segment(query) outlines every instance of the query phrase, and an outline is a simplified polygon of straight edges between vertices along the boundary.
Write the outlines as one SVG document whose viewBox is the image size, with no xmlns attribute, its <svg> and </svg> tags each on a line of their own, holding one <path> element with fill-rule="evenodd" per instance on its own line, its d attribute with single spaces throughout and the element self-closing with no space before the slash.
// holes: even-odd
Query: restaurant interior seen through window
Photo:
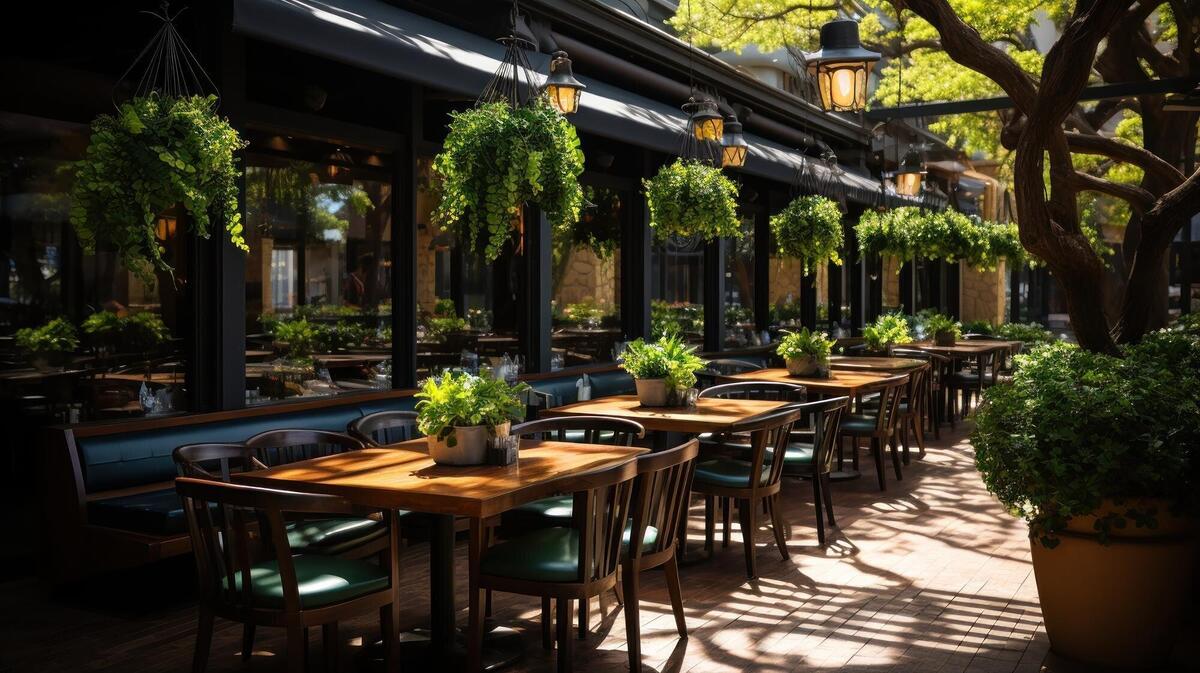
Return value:
<svg viewBox="0 0 1200 673">
<path fill-rule="evenodd" d="M 754 265 L 755 259 L 754 214 L 746 213 L 740 217 L 741 239 L 725 239 L 725 298 L 724 311 L 726 348 L 739 348 L 762 345 L 761 336 L 755 333 L 754 298 Z"/>
<path fill-rule="evenodd" d="M 160 270 L 142 278 L 127 270 L 114 250 L 100 243 L 94 252 L 84 252 L 70 223 L 70 165 L 83 156 L 89 134 L 85 125 L 0 112 L 0 312 L 0 394 L 6 414 L 23 420 L 8 427 L 24 427 L 31 418 L 39 424 L 143 416 L 183 411 L 189 408 L 185 336 L 191 333 L 190 298 L 189 251 L 183 225 L 175 212 L 162 213 L 156 222 L 156 238 L 172 271 Z"/>
<path fill-rule="evenodd" d="M 387 156 L 366 150 L 275 136 L 252 142 L 246 169 L 246 236 L 250 249 L 246 263 L 246 329 L 247 339 L 246 402 L 252 404 L 301 396 L 327 395 L 376 388 L 390 388 L 391 344 L 391 296 L 392 178 Z"/>
<path fill-rule="evenodd" d="M 704 266 L 705 242 L 697 237 L 686 238 L 673 237 L 665 240 L 655 238 L 652 255 L 651 330 L 653 337 L 657 338 L 667 333 L 677 333 L 689 343 L 702 348 L 704 337 Z"/>
</svg>

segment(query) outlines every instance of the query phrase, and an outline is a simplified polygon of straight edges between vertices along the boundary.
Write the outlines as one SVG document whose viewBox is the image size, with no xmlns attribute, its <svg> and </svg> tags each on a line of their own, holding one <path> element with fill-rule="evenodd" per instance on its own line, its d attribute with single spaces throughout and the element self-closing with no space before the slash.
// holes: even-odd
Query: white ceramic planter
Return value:
<svg viewBox="0 0 1200 673">
<path fill-rule="evenodd" d="M 659 378 L 657 379 L 639 379 L 635 380 L 638 398 L 642 406 L 651 407 L 662 407 L 668 405 L 669 391 L 666 383 L 666 379 Z"/>
</svg>

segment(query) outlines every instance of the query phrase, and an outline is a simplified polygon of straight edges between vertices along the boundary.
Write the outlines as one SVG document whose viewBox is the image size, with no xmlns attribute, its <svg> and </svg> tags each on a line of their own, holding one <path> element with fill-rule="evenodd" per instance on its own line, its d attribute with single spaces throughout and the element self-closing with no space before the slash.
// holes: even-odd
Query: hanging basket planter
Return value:
<svg viewBox="0 0 1200 673">
<path fill-rule="evenodd" d="M 234 153 L 246 146 L 236 131 L 214 111 L 216 98 L 212 96 L 169 97 L 152 93 L 121 104 L 116 115 L 103 114 L 93 121 L 91 139 L 85 157 L 75 164 L 70 220 L 84 250 L 93 253 L 97 245 L 114 248 L 123 264 L 145 283 L 154 284 L 156 270 L 170 272 L 159 236 L 158 218 L 166 211 L 179 206 L 188 213 L 192 232 L 206 239 L 215 225 L 224 227 L 231 243 L 243 251 L 249 250 L 242 234 L 237 183 L 240 173 Z"/>
<path fill-rule="evenodd" d="M 738 187 L 716 167 L 696 160 L 679 159 L 663 167 L 653 178 L 642 180 L 650 214 L 650 225 L 659 241 L 675 237 L 709 241 L 724 237 L 739 239 L 743 236 L 737 212 Z"/>
<path fill-rule="evenodd" d="M 575 129 L 542 97 L 538 95 L 527 104 L 514 107 L 504 102 L 485 103 L 453 115 L 443 151 L 435 158 L 433 168 L 440 182 L 441 201 L 434 213 L 434 221 L 469 250 L 482 255 L 487 262 L 497 259 L 506 243 L 523 226 L 522 213 L 524 205 L 537 205 L 555 227 L 572 226 L 578 220 L 584 195 L 578 181 L 584 167 L 584 158 Z"/>
<path fill-rule="evenodd" d="M 795 199 L 779 213 L 771 217 L 769 223 L 780 256 L 801 261 L 804 273 L 812 273 L 825 262 L 842 263 L 839 253 L 844 241 L 840 209 L 837 203 L 823 196 L 807 195 Z"/>
<path fill-rule="evenodd" d="M 864 214 L 855 228 L 861 253 L 894 256 L 904 261 L 916 259 L 941 259 L 952 262 L 962 261 L 975 268 L 986 271 L 996 269 L 1002 259 L 1015 263 L 1034 262 L 1021 245 L 1016 224 L 991 222 L 953 211 L 934 212 L 914 207 L 902 207 L 880 212 L 869 211 Z"/>
</svg>

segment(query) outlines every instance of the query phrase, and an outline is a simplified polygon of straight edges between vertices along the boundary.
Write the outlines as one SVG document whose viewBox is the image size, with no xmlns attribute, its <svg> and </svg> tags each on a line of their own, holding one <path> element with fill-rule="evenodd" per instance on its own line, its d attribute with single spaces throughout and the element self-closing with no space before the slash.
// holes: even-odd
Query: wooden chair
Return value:
<svg viewBox="0 0 1200 673">
<path fill-rule="evenodd" d="M 255 450 L 257 458 L 265 465 L 274 466 L 327 455 L 365 448 L 365 443 L 359 439 L 343 433 L 319 430 L 299 429 L 282 429 L 263 432 L 246 440 L 246 445 Z"/>
<path fill-rule="evenodd" d="M 571 608 L 575 600 L 586 600 L 613 589 L 616 584 L 633 487 L 638 470 L 637 462 L 631 461 L 618 467 L 581 474 L 563 486 L 574 493 L 575 515 L 571 526 L 546 528 L 488 547 L 482 521 L 472 518 L 470 535 L 469 614 L 467 671 L 480 672 L 484 622 L 484 593 L 487 589 L 535 596 L 556 601 L 558 672 L 569 672 L 572 668 Z"/>
<path fill-rule="evenodd" d="M 215 480 L 230 483 L 232 474 L 266 468 L 264 464 L 257 459 L 255 450 L 243 444 L 229 443 L 201 443 L 179 446 L 173 450 L 172 455 L 179 476 Z"/>
<path fill-rule="evenodd" d="M 940 439 L 940 425 L 947 420 L 953 429 L 956 420 L 947 411 L 946 389 L 945 378 L 953 372 L 953 361 L 945 356 L 917 349 L 895 348 L 894 356 L 923 360 L 929 363 L 925 386 L 928 392 L 925 402 L 926 416 L 935 438 Z"/>
<path fill-rule="evenodd" d="M 727 376 L 764 369 L 763 365 L 736 359 L 714 359 L 708 361 L 705 369 L 696 373 L 702 388 L 706 388 L 715 384 L 718 376 Z"/>
<path fill-rule="evenodd" d="M 656 568 L 663 569 L 679 636 L 686 639 L 688 635 L 683 607 L 678 565 L 678 551 L 686 539 L 686 514 L 699 443 L 694 439 L 667 451 L 642 455 L 637 460 L 638 475 L 634 485 L 631 507 L 631 524 L 621 568 L 621 596 L 624 604 L 630 672 L 641 671 L 639 599 L 639 572 Z"/>
<path fill-rule="evenodd" d="M 902 471 L 896 436 L 896 428 L 899 417 L 898 411 L 902 396 L 907 385 L 907 376 L 896 376 L 883 381 L 879 393 L 878 406 L 874 413 L 857 413 L 845 415 L 842 421 L 841 436 L 851 438 L 854 448 L 853 456 L 855 468 L 858 464 L 858 439 L 868 438 L 875 463 L 880 490 L 886 490 L 883 462 L 883 449 L 886 444 L 891 446 L 894 471 L 898 480 L 902 479 Z"/>
<path fill-rule="evenodd" d="M 366 415 L 349 423 L 347 427 L 347 433 L 369 446 L 376 447 L 388 445 L 410 440 L 420 436 L 417 427 L 417 413 L 413 411 L 382 411 Z"/>
<path fill-rule="evenodd" d="M 830 526 L 836 526 L 833 508 L 830 479 L 835 451 L 839 438 L 841 419 L 849 405 L 849 398 L 844 396 L 801 404 L 796 407 L 805 414 L 815 416 L 812 423 L 813 433 L 811 442 L 790 442 L 784 455 L 784 473 L 812 481 L 819 544 L 824 547 L 826 540 L 822 508 Z"/>
<path fill-rule="evenodd" d="M 296 555 L 289 545 L 285 518 L 286 514 L 329 515 L 351 509 L 351 502 L 339 497 L 286 492 L 226 483 L 217 480 L 182 477 L 176 480 L 176 490 L 182 498 L 196 561 L 200 587 L 199 620 L 192 672 L 201 673 L 206 669 L 215 617 L 220 617 L 252 626 L 270 626 L 287 628 L 287 670 L 301 671 L 306 669 L 308 628 L 322 626 L 327 671 L 338 671 L 338 622 L 370 610 L 379 610 L 388 670 L 398 670 L 399 566 L 395 554 L 385 566 L 345 558 L 315 555 Z M 386 514 L 391 545 L 398 544 L 399 527 L 394 514 Z M 259 537 L 251 536 L 252 523 L 263 522 Z"/>
<path fill-rule="evenodd" d="M 732 429 L 732 435 L 749 435 L 749 460 L 723 456 L 701 460 L 696 465 L 692 491 L 705 496 L 705 547 L 710 553 L 713 548 L 715 498 L 728 498 L 737 501 L 743 538 L 747 575 L 751 580 L 757 577 L 755 556 L 754 535 L 757 529 L 757 515 L 759 508 L 764 506 L 771 519 L 777 545 L 783 559 L 790 558 L 785 541 L 779 504 L 780 480 L 784 464 L 784 460 L 768 460 L 768 456 L 783 456 L 790 440 L 793 425 L 804 413 L 794 404 L 738 423 Z"/>
</svg>

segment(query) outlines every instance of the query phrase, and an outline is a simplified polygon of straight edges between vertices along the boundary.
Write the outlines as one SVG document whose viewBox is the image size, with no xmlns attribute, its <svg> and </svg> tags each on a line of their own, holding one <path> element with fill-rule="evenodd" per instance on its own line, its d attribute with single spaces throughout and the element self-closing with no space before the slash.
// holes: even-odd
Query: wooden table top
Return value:
<svg viewBox="0 0 1200 673">
<path fill-rule="evenodd" d="M 957 341 L 953 346 L 940 346 L 930 342 L 916 342 L 903 345 L 907 348 L 914 348 L 938 354 L 956 356 L 974 356 L 1000 350 L 1010 350 L 1016 347 L 1019 342 L 996 340 L 972 340 L 970 341 Z"/>
<path fill-rule="evenodd" d="M 901 373 L 916 369 L 927 364 L 924 360 L 912 358 L 884 357 L 866 356 L 862 357 L 846 356 L 830 356 L 830 367 L 835 370 L 858 370 L 884 372 L 896 372 Z"/>
<path fill-rule="evenodd" d="M 647 450 L 642 448 L 549 441 L 522 440 L 518 463 L 510 466 L 443 466 L 435 464 L 426 451 L 427 441 L 422 438 L 387 447 L 357 450 L 234 475 L 237 482 L 276 489 L 342 496 L 361 506 L 410 510 L 428 513 L 480 517 L 495 516 L 513 507 L 561 492 L 563 484 L 586 472 L 611 468 L 628 463 Z"/>
<path fill-rule="evenodd" d="M 720 382 L 761 381 L 793 383 L 803 385 L 810 392 L 828 395 L 846 395 L 852 397 L 879 387 L 884 382 L 897 377 L 904 377 L 904 374 L 891 374 L 879 372 L 831 369 L 829 378 L 803 377 L 791 376 L 785 368 L 768 368 L 739 374 L 718 377 Z"/>
<path fill-rule="evenodd" d="M 775 410 L 787 402 L 755 400 L 731 400 L 704 398 L 698 399 L 696 408 L 674 407 L 643 407 L 635 395 L 618 395 L 605 397 L 543 410 L 540 415 L 549 417 L 560 416 L 605 416 L 629 419 L 642 424 L 647 430 L 689 433 L 724 432 L 739 422 Z"/>
</svg>

